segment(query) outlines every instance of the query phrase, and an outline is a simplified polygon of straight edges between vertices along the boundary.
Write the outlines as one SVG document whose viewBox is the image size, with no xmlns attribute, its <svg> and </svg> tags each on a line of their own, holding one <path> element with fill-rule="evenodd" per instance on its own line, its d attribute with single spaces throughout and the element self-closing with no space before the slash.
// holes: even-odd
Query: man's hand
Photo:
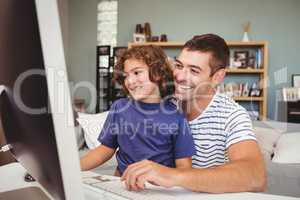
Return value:
<svg viewBox="0 0 300 200">
<path fill-rule="evenodd" d="M 126 187 L 128 190 L 132 190 L 137 191 L 145 189 L 145 183 L 148 182 L 152 184 L 169 188 L 170 187 L 174 186 L 175 182 L 174 178 L 176 177 L 175 174 L 176 169 L 172 168 L 169 168 L 151 161 L 147 160 L 142 160 L 144 161 L 137 162 L 133 164 L 129 165 L 123 174 L 122 178 L 125 182 Z"/>
</svg>

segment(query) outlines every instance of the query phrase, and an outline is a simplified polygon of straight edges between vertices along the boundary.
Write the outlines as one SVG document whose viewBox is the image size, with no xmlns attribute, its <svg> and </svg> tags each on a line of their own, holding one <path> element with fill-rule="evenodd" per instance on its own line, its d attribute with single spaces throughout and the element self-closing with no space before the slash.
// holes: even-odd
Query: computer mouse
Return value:
<svg viewBox="0 0 300 200">
<path fill-rule="evenodd" d="M 33 182 L 36 180 L 28 173 L 26 173 L 24 177 L 24 180 L 27 182 Z"/>
</svg>

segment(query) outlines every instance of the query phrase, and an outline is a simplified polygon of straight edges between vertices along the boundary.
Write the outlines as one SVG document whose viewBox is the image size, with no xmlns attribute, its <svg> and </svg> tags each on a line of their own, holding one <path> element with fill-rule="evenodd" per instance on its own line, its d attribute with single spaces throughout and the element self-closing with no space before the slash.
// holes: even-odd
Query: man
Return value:
<svg viewBox="0 0 300 200">
<path fill-rule="evenodd" d="M 222 82 L 225 76 L 225 69 L 229 62 L 229 49 L 224 40 L 218 36 L 213 34 L 207 34 L 196 36 L 187 42 L 174 64 L 175 96 L 181 103 L 182 109 L 186 115 L 193 135 L 196 149 L 196 153 L 193 157 L 193 169 L 179 169 L 165 167 L 148 160 L 141 161 L 128 166 L 121 179 L 125 180 L 126 187 L 130 190 L 140 190 L 145 188 L 145 182 L 149 182 L 161 186 L 168 187 L 179 186 L 193 191 L 215 193 L 233 192 L 254 191 L 263 191 L 266 185 L 265 168 L 263 160 L 252 129 L 252 124 L 246 110 L 237 104 L 231 99 L 223 95 L 216 92 L 216 86 Z"/>
</svg>

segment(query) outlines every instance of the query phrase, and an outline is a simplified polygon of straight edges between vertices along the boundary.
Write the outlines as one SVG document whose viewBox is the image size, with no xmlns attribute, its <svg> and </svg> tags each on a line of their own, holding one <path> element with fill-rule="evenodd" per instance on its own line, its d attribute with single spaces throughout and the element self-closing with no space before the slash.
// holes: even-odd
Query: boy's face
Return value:
<svg viewBox="0 0 300 200">
<path fill-rule="evenodd" d="M 135 59 L 132 58 L 125 61 L 124 66 L 125 81 L 124 82 L 127 89 L 132 97 L 136 100 L 141 101 L 147 103 L 156 103 L 160 101 L 160 94 L 159 89 L 157 84 L 150 81 L 149 76 L 149 67 L 142 61 Z"/>
<path fill-rule="evenodd" d="M 212 55 L 208 52 L 190 51 L 186 49 L 183 49 L 179 56 L 175 61 L 174 66 L 174 70 L 173 72 L 175 84 L 175 95 L 179 100 L 184 101 L 191 101 L 208 94 L 208 90 L 215 84 L 214 75 L 210 76 L 211 72 L 211 68 L 209 64 Z"/>
</svg>

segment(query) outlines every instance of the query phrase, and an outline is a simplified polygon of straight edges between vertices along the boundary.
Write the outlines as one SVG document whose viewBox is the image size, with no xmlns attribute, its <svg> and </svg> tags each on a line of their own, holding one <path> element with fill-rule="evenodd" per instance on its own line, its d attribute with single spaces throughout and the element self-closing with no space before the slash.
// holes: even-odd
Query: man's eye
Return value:
<svg viewBox="0 0 300 200">
<path fill-rule="evenodd" d="M 192 68 L 191 71 L 192 73 L 199 74 L 201 72 L 199 70 L 195 69 Z"/>
<path fill-rule="evenodd" d="M 183 67 L 183 65 L 176 63 L 175 62 L 174 67 L 178 69 L 182 69 Z"/>
</svg>

